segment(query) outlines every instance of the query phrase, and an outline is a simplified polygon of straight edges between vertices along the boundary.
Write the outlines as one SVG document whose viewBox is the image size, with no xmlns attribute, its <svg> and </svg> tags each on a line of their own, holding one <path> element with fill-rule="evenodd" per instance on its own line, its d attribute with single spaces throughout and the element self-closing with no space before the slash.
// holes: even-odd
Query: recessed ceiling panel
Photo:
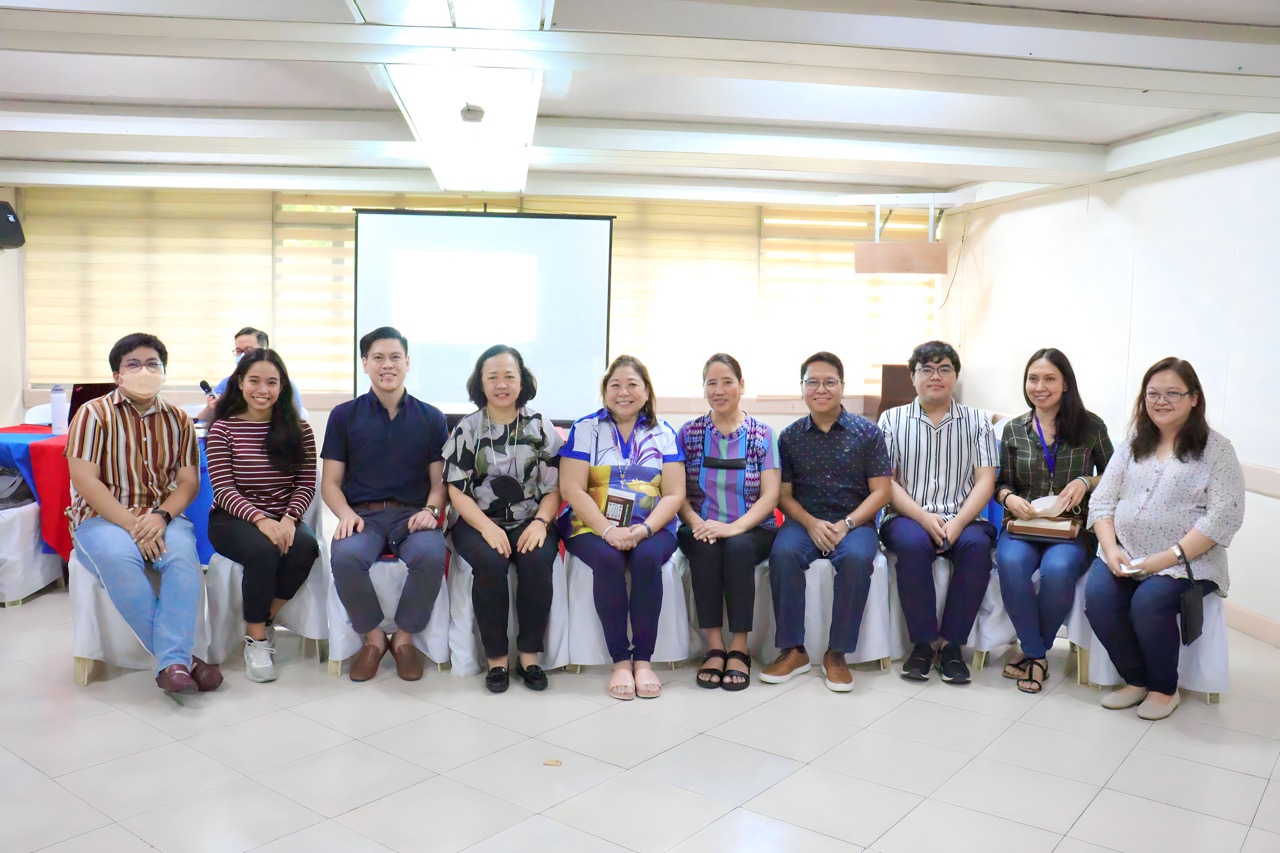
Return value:
<svg viewBox="0 0 1280 853">
<path fill-rule="evenodd" d="M 351 63 L 331 63 L 77 55 L 0 50 L 0 99 L 36 100 L 53 102 L 208 107 L 242 107 L 398 109 L 391 94 L 379 85 L 367 66 Z"/>
<path fill-rule="evenodd" d="M 62 11 L 176 17 L 189 17 L 307 22 L 351 23 L 356 20 L 347 0 L 24 0 L 6 0 L 4 7 L 43 11 Z"/>
<path fill-rule="evenodd" d="M 1104 144 L 1200 118 L 1206 112 L 952 93 L 768 81 L 662 76 L 643 77 L 599 72 L 575 72 L 565 89 L 544 91 L 539 113 L 563 117 L 691 121 L 954 134 Z"/>
</svg>

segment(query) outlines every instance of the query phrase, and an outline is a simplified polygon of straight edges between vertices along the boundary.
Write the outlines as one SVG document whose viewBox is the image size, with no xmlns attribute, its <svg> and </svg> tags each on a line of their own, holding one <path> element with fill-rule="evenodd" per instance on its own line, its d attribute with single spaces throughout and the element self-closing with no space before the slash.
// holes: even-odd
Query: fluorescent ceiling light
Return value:
<svg viewBox="0 0 1280 853">
<path fill-rule="evenodd" d="M 402 109 L 426 154 L 427 162 L 440 186 L 446 191 L 487 192 L 523 192 L 527 178 L 529 155 L 542 83 L 542 72 L 522 69 L 389 65 L 385 66 Z M 483 120 L 476 122 L 463 121 L 461 111 L 469 105 L 483 110 Z"/>
<path fill-rule="evenodd" d="M 763 224 L 774 225 L 855 228 L 868 227 L 869 222 L 858 220 L 816 220 L 781 218 L 763 218 Z"/>
</svg>

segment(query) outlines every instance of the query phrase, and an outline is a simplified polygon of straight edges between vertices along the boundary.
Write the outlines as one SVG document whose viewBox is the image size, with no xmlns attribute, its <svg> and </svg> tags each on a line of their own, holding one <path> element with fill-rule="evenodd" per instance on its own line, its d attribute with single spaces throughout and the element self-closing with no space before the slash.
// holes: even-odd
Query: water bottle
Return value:
<svg viewBox="0 0 1280 853">
<path fill-rule="evenodd" d="M 65 435 L 68 431 L 69 400 L 65 389 L 60 385 L 54 385 L 50 392 L 52 434 L 57 435 Z"/>
</svg>

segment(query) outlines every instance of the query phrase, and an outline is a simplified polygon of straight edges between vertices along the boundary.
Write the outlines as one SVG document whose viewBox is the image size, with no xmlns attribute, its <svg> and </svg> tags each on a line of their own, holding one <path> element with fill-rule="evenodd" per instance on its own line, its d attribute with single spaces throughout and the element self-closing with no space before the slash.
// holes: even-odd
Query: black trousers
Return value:
<svg viewBox="0 0 1280 853">
<path fill-rule="evenodd" d="M 306 580 L 319 554 L 318 544 L 313 533 L 306 524 L 297 523 L 294 541 L 288 552 L 282 555 L 274 544 L 254 525 L 216 507 L 211 510 L 208 533 L 210 541 L 217 552 L 244 566 L 242 589 L 244 617 L 247 624 L 266 623 L 270 616 L 270 606 L 274 599 L 291 600 Z"/>
<path fill-rule="evenodd" d="M 542 524 L 531 520 L 505 531 L 511 547 L 511 556 L 509 560 L 488 545 L 481 534 L 459 518 L 450 531 L 455 549 L 472 568 L 472 603 L 487 658 L 506 657 L 509 652 L 508 626 L 510 602 L 508 579 L 508 566 L 514 562 L 517 575 L 516 606 L 518 630 L 516 644 L 518 652 L 535 653 L 542 652 L 552 599 L 552 568 L 558 552 L 559 537 L 554 527 L 549 527 L 543 544 L 532 552 L 520 554 L 516 543 L 529 524 Z"/>
<path fill-rule="evenodd" d="M 730 633 L 744 633 L 752 630 L 755 599 L 754 567 L 769 556 L 777 531 L 758 527 L 738 535 L 709 544 L 695 539 L 690 526 L 681 524 L 677 536 L 680 548 L 689 560 L 692 574 L 692 584 L 699 627 L 705 629 L 721 627 L 726 606 Z"/>
</svg>

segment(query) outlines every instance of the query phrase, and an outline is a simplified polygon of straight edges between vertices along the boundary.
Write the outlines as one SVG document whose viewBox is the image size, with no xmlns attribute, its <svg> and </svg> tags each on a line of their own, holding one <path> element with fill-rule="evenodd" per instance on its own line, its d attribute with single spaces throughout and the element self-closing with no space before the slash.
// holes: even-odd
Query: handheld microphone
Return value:
<svg viewBox="0 0 1280 853">
<path fill-rule="evenodd" d="M 199 381 L 199 386 L 204 393 L 208 396 L 213 396 L 214 394 L 213 389 L 207 381 L 203 380 Z"/>
</svg>

